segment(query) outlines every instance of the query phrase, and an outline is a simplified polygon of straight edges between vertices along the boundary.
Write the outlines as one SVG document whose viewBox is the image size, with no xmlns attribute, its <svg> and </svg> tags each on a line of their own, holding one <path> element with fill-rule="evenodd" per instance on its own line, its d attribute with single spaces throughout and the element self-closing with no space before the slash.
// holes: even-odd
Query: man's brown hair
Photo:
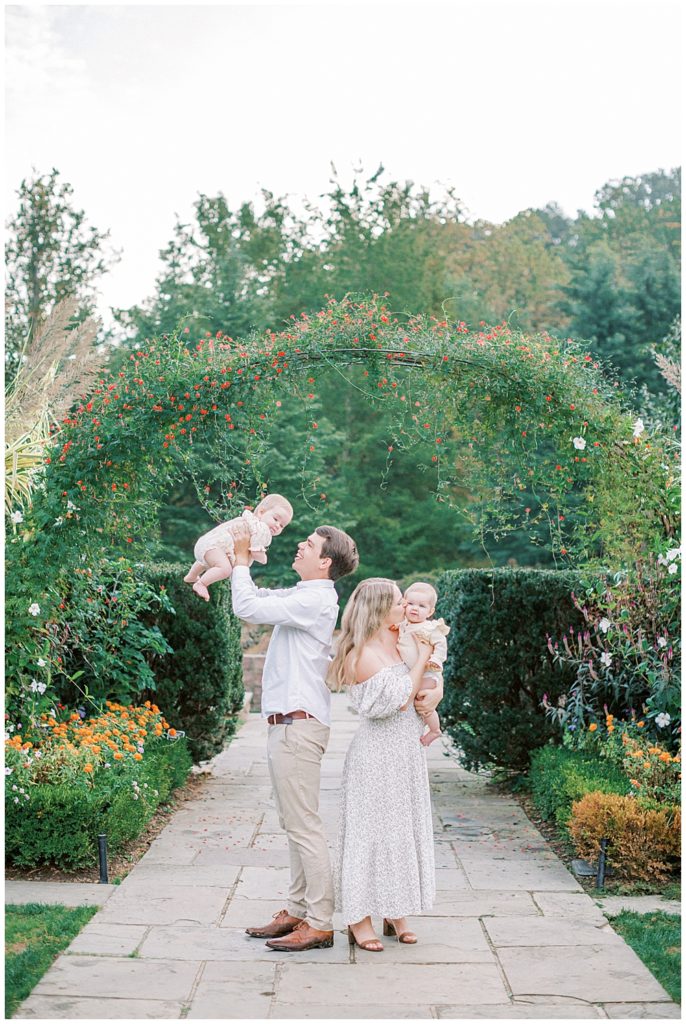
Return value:
<svg viewBox="0 0 686 1024">
<path fill-rule="evenodd" d="M 359 564 L 359 556 L 355 543 L 349 535 L 335 527 L 325 525 L 317 528 L 315 532 L 324 538 L 320 557 L 331 558 L 331 564 L 329 568 L 329 578 L 334 581 L 355 571 Z"/>
</svg>

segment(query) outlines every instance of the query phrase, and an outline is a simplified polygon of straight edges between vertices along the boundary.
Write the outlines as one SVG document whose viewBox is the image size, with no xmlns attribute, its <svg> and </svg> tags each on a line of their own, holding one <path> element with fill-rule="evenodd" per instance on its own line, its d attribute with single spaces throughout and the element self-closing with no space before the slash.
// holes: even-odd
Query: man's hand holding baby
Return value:
<svg viewBox="0 0 686 1024">
<path fill-rule="evenodd" d="M 236 565 L 249 566 L 250 562 L 250 533 L 247 525 L 240 523 L 234 527 L 234 553 Z"/>
</svg>

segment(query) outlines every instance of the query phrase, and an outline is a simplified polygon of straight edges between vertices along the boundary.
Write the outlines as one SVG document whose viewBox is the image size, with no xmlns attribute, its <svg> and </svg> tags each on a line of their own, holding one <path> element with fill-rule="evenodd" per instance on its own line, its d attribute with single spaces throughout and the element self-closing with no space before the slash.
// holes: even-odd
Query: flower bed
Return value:
<svg viewBox="0 0 686 1024">
<path fill-rule="evenodd" d="M 27 868 L 50 863 L 69 870 L 97 862 L 97 834 L 106 833 L 110 852 L 115 852 L 140 833 L 160 803 L 186 778 L 191 764 L 185 738 L 169 726 L 157 706 L 148 701 L 140 707 L 118 705 L 107 701 L 104 712 L 86 720 L 77 712 L 65 713 L 60 720 L 57 715 L 41 715 L 37 725 L 21 734 L 9 724 L 6 742 L 6 855 L 9 862 Z"/>
<path fill-rule="evenodd" d="M 601 837 L 609 839 L 609 860 L 617 878 L 635 882 L 664 882 L 678 870 L 680 819 L 679 807 L 681 771 L 681 758 L 653 741 L 642 718 L 619 722 L 608 712 L 604 724 L 594 723 L 573 738 L 567 733 L 564 746 L 548 747 L 532 753 L 530 779 L 532 798 L 538 810 L 545 818 L 555 820 L 565 836 L 571 839 L 579 856 L 595 861 Z"/>
</svg>

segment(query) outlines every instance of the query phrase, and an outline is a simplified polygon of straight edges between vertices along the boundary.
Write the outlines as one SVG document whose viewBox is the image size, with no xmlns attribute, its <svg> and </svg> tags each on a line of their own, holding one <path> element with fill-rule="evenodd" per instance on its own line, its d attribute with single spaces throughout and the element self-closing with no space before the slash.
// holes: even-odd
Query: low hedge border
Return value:
<svg viewBox="0 0 686 1024">
<path fill-rule="evenodd" d="M 192 762 L 186 741 L 181 738 L 175 741 L 163 740 L 149 744 L 143 761 L 119 765 L 113 762 L 109 768 L 100 765 L 88 778 L 56 784 L 38 783 L 26 788 L 30 799 L 15 802 L 12 785 L 6 785 L 5 851 L 8 863 L 20 867 L 35 867 L 48 864 L 71 870 L 98 864 L 97 835 L 106 833 L 109 853 L 117 853 L 128 842 L 139 835 L 158 807 L 187 778 Z"/>
<path fill-rule="evenodd" d="M 544 819 L 554 821 L 561 827 L 566 827 L 571 815 L 573 803 L 589 793 L 598 792 L 626 795 L 631 791 L 630 781 L 621 770 L 607 761 L 584 756 L 564 747 L 550 745 L 532 752 L 529 777 L 532 799 L 536 808 Z"/>
</svg>

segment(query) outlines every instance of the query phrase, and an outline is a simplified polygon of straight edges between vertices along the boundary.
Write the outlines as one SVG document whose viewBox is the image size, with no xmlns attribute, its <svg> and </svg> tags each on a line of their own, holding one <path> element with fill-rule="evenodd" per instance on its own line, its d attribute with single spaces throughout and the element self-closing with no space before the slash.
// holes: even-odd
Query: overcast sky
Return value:
<svg viewBox="0 0 686 1024">
<path fill-rule="evenodd" d="M 347 185 L 359 163 L 371 174 L 382 161 L 390 178 L 455 189 L 472 216 L 500 222 L 526 208 L 557 200 L 568 214 L 592 207 L 594 191 L 610 179 L 679 165 L 679 3 L 549 0 L 542 2 L 463 0 L 449 5 L 236 5 L 202 6 L 21 5 L 6 7 L 6 210 L 11 215 L 21 178 L 54 167 L 75 187 L 74 201 L 123 253 L 122 261 L 102 282 L 102 308 L 132 305 L 151 293 L 159 267 L 158 252 L 171 237 L 176 214 L 188 219 L 196 194 L 224 192 L 231 204 L 259 197 L 259 189 L 314 199 L 327 188 L 332 160 Z"/>
</svg>

